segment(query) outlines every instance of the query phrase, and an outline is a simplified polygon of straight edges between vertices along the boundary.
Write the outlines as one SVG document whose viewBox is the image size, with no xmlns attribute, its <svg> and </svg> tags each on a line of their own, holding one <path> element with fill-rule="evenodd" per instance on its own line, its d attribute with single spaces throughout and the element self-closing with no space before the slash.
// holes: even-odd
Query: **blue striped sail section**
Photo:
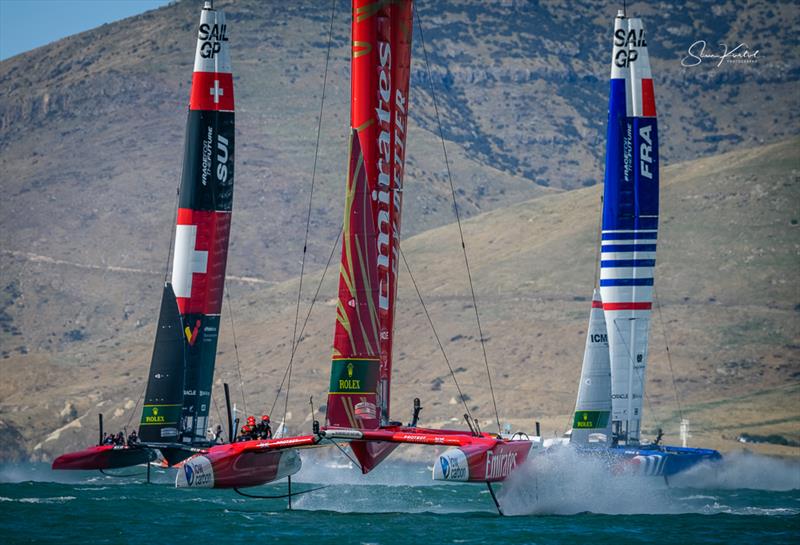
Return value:
<svg viewBox="0 0 800 545">
<path fill-rule="evenodd" d="M 600 286 L 605 295 L 603 300 L 609 310 L 649 310 L 649 304 L 646 309 L 644 304 L 652 302 L 652 287 L 654 283 L 654 271 L 656 260 L 656 246 L 657 229 L 639 230 L 629 229 L 627 230 L 603 230 L 601 237 Z M 634 305 L 626 308 L 625 304 L 639 303 L 638 308 Z"/>
</svg>

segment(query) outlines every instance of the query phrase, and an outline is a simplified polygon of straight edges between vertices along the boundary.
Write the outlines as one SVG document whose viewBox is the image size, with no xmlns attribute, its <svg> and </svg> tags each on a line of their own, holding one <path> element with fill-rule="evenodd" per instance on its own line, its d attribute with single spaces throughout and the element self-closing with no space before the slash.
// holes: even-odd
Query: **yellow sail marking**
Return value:
<svg viewBox="0 0 800 545">
<path fill-rule="evenodd" d="M 370 42 L 358 41 L 353 41 L 352 43 L 353 49 L 352 54 L 353 58 L 357 58 L 369 54 L 372 50 L 372 45 Z M 362 49 L 356 49 L 360 47 Z"/>
</svg>

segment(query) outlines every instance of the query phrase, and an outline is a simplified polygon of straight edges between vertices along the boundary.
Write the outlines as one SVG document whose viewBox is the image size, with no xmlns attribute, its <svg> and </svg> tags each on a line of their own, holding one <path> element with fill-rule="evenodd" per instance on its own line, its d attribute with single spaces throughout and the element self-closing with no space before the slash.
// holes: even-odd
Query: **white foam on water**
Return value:
<svg viewBox="0 0 800 545">
<path fill-rule="evenodd" d="M 505 513 L 515 515 L 538 514 L 572 514 L 586 512 L 609 514 L 671 514 L 688 513 L 711 514 L 723 513 L 747 515 L 792 515 L 800 513 L 800 509 L 785 507 L 732 506 L 720 502 L 723 496 L 733 499 L 738 495 L 721 491 L 742 489 L 772 491 L 790 491 L 800 489 L 800 462 L 746 453 L 726 455 L 721 462 L 701 464 L 669 479 L 669 487 L 661 478 L 629 475 L 614 475 L 604 460 L 580 454 L 571 448 L 555 448 L 543 453 L 537 453 L 511 475 L 498 496 Z M 686 488 L 700 490 L 695 494 L 690 493 Z"/>
<path fill-rule="evenodd" d="M 572 448 L 563 447 L 532 455 L 525 464 L 514 471 L 497 496 L 506 515 L 554 514 L 564 515 L 586 512 L 612 514 L 660 514 L 686 512 L 670 498 L 669 490 L 662 479 L 629 475 L 613 475 L 603 460 L 591 456 L 581 455 Z"/>
<path fill-rule="evenodd" d="M 389 459 L 380 464 L 377 468 L 364 475 L 355 464 L 351 464 L 344 454 L 338 451 L 322 452 L 321 451 L 301 451 L 303 465 L 300 471 L 292 477 L 293 482 L 304 483 L 338 484 L 370 486 L 374 485 L 389 486 L 431 486 L 439 483 L 432 481 L 431 471 L 425 463 Z"/>
<path fill-rule="evenodd" d="M 62 496 L 46 498 L 9 498 L 11 497 L 0 496 L 0 502 L 13 502 L 35 504 L 52 504 L 65 503 L 76 499 L 76 496 Z"/>
<path fill-rule="evenodd" d="M 715 496 L 704 495 L 700 494 L 695 494 L 697 495 L 691 495 L 679 498 L 681 500 L 716 500 L 719 499 Z"/>
<path fill-rule="evenodd" d="M 779 458 L 746 452 L 737 452 L 723 456 L 722 463 L 704 463 L 670 478 L 671 485 L 681 487 L 711 489 L 744 489 L 774 491 L 787 491 L 800 489 L 800 460 Z"/>
</svg>

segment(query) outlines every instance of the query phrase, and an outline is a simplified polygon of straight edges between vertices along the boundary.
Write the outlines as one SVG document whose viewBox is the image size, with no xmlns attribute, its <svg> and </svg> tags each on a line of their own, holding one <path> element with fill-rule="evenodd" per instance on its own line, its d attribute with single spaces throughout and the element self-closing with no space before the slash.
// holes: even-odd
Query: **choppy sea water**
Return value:
<svg viewBox="0 0 800 545">
<path fill-rule="evenodd" d="M 0 543 L 147 543 L 192 544 L 240 542 L 335 544 L 350 543 L 388 544 L 447 543 L 648 543 L 800 543 L 800 463 L 752 455 L 729 456 L 719 468 L 702 467 L 671 481 L 668 487 L 661 479 L 612 476 L 568 452 L 558 456 L 539 457 L 518 470 L 497 496 L 508 516 L 499 517 L 486 488 L 480 485 L 432 483 L 426 464 L 388 461 L 366 477 L 346 464 L 305 457 L 303 470 L 292 480 L 295 491 L 327 484 L 327 488 L 294 498 L 291 512 L 284 500 L 248 499 L 226 490 L 189 490 L 173 488 L 174 470 L 153 469 L 153 484 L 143 484 L 143 467 L 112 471 L 119 477 L 90 472 L 53 472 L 45 465 L 0 466 Z M 285 494 L 286 482 L 249 489 L 252 493 L 266 495 Z"/>
</svg>

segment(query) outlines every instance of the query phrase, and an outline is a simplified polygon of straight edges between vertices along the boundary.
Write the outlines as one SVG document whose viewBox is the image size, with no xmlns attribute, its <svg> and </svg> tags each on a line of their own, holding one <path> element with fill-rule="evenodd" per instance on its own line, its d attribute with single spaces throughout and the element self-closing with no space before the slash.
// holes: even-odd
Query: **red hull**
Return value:
<svg viewBox="0 0 800 545">
<path fill-rule="evenodd" d="M 476 482 L 499 482 L 505 480 L 517 466 L 522 464 L 527 458 L 532 446 L 531 441 L 512 441 L 498 440 L 493 446 L 489 443 L 469 445 L 448 450 L 440 455 L 434 465 L 433 478 L 437 480 Z"/>
<path fill-rule="evenodd" d="M 131 448 L 126 446 L 102 445 L 88 448 L 84 450 L 64 454 L 55 459 L 52 465 L 52 469 L 61 470 L 95 470 L 121 468 L 142 464 L 155 460 L 156 456 L 154 451 L 144 448 Z"/>
<path fill-rule="evenodd" d="M 372 469 L 381 461 L 399 444 L 419 444 L 454 447 L 440 455 L 434 467 L 433 478 L 437 480 L 465 481 L 470 482 L 498 482 L 506 479 L 515 468 L 526 460 L 533 443 L 527 440 L 508 440 L 486 433 L 476 436 L 461 430 L 442 430 L 396 426 L 391 426 L 373 430 L 363 430 L 339 428 L 326 428 L 323 432 L 327 438 L 334 440 L 350 440 L 353 451 L 358 456 L 361 449 L 372 448 L 380 457 L 377 462 L 367 467 L 362 465 L 362 473 Z M 364 461 L 359 455 L 359 460 L 363 465 Z"/>
<path fill-rule="evenodd" d="M 216 446 L 185 460 L 176 478 L 176 487 L 207 488 L 238 488 L 262 485 L 292 475 L 301 469 L 301 462 L 296 447 L 313 446 L 317 439 L 311 436 L 302 436 L 285 439 L 254 440 Z"/>
</svg>

